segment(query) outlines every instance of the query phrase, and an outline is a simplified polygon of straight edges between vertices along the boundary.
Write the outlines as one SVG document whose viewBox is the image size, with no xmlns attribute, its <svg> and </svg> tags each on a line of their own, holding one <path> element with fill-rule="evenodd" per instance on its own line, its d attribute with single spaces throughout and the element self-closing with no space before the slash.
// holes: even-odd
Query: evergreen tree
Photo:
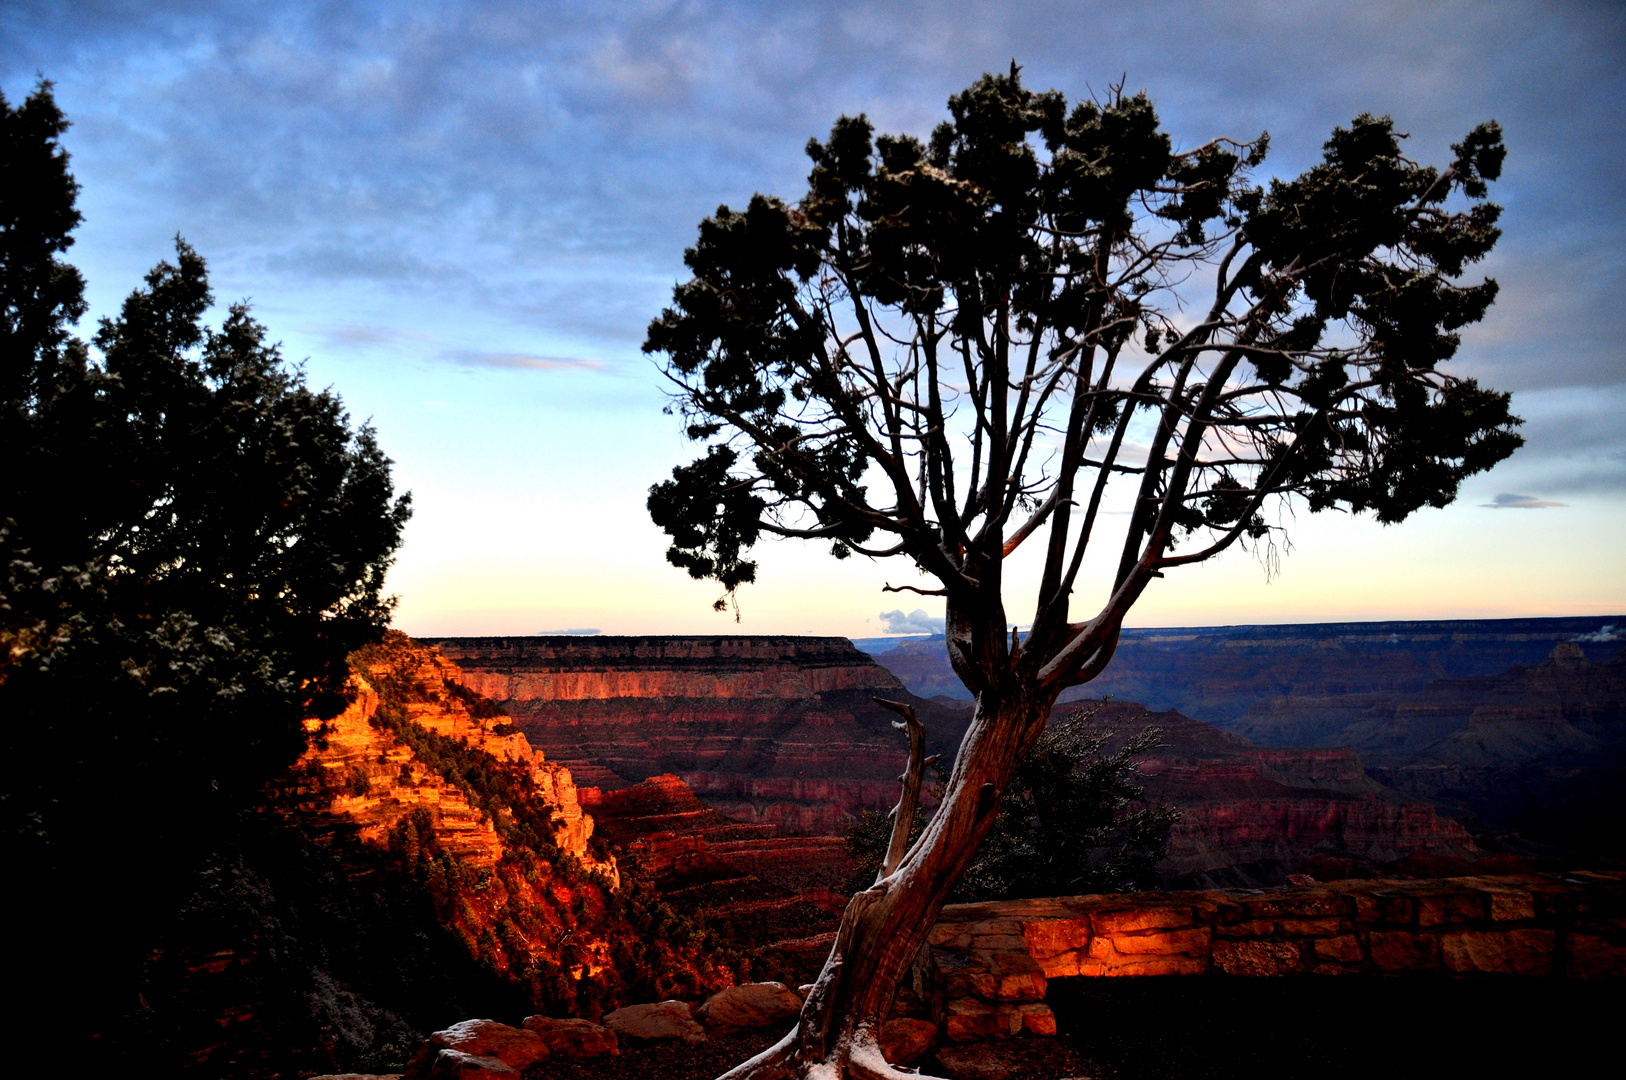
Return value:
<svg viewBox="0 0 1626 1080">
<path fill-rule="evenodd" d="M 135 1001 L 129 978 L 185 875 L 305 745 L 304 718 L 333 716 L 344 705 L 347 654 L 383 634 L 391 607 L 381 588 L 409 512 L 369 427 L 354 428 L 335 394 L 311 389 L 240 303 L 214 328 L 203 322 L 212 300 L 203 259 L 182 241 L 86 345 L 71 330 L 85 309 L 81 275 L 62 260 L 80 218 L 62 135 L 68 126 L 45 82 L 18 108 L 0 100 L 0 388 L 6 468 L 0 486 L 0 710 L 6 740 L 0 803 L 11 869 L 28 887 L 10 892 L 32 932 L 24 945 L 42 981 L 33 1006 L 68 1009 L 88 1028 Z"/>
<path fill-rule="evenodd" d="M 1461 279 L 1496 243 L 1498 208 L 1485 197 L 1505 158 L 1499 127 L 1489 122 L 1471 130 L 1442 169 L 1412 160 L 1390 118 L 1362 115 L 1330 134 L 1321 161 L 1297 177 L 1253 183 L 1268 140 L 1218 138 L 1178 152 L 1147 97 L 1117 89 L 1070 108 L 1061 93 L 1029 91 L 1015 65 L 950 98 L 949 117 L 926 138 L 876 134 L 865 117 L 844 117 L 806 148 L 813 164 L 804 196 L 792 203 L 762 194 L 704 220 L 670 307 L 651 323 L 644 348 L 660 357 L 688 433 L 705 451 L 650 491 L 651 518 L 671 536 L 670 562 L 723 588 L 720 608 L 758 571 L 748 551 L 763 536 L 818 540 L 838 556 L 895 557 L 922 578 L 892 588 L 945 598 L 947 658 L 977 704 L 935 816 L 893 871 L 849 902 L 832 954 L 793 1034 L 729 1076 L 902 1076 L 877 1068 L 876 1030 L 943 905 L 994 825 L 996 810 L 1064 688 L 1093 680 L 1110 661 L 1125 617 L 1151 582 L 1241 544 L 1270 559 L 1279 530 L 1265 513 L 1288 500 L 1313 511 L 1369 512 L 1387 524 L 1453 501 L 1462 480 L 1505 459 L 1520 444 L 1509 396 L 1441 370 L 1496 297 L 1496 283 Z M 1023 544 L 1040 546 L 1036 605 L 1019 640 L 1006 607 L 1004 565 Z M 1110 527 L 1110 569 L 1096 582 L 1082 572 Z"/>
</svg>

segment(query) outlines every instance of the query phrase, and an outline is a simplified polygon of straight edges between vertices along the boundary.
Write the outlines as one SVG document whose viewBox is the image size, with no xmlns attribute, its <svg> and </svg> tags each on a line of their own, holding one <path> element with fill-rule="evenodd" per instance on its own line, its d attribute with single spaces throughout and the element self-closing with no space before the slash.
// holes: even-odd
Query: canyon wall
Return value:
<svg viewBox="0 0 1626 1080">
<path fill-rule="evenodd" d="M 1559 642 L 1541 662 L 1490 675 L 1436 680 L 1413 692 L 1367 695 L 1331 714 L 1314 702 L 1291 699 L 1263 700 L 1236 722 L 1235 729 L 1258 741 L 1291 746 L 1335 741 L 1355 748 L 1376 780 L 1413 798 L 1430 800 L 1503 849 L 1541 854 L 1560 851 L 1572 858 L 1626 854 L 1626 657 L 1615 643 L 1602 643 L 1616 654 L 1600 663 L 1589 657 L 1582 642 Z"/>
<path fill-rule="evenodd" d="M 891 674 L 842 638 L 729 636 L 725 637 L 560 637 L 435 639 L 433 643 L 462 670 L 468 686 L 500 702 L 537 748 L 570 768 L 579 782 L 610 791 L 662 774 L 675 774 L 710 804 L 735 818 L 807 833 L 833 833 L 847 817 L 860 810 L 888 808 L 897 798 L 897 777 L 906 757 L 906 742 L 891 726 L 894 715 L 873 702 L 875 696 L 913 703 L 927 729 L 930 748 L 952 759 L 969 716 L 914 696 Z"/>
<path fill-rule="evenodd" d="M 1409 621 L 1168 628 L 1125 628 L 1110 666 L 1095 680 L 1075 692 L 1081 696 L 1114 696 L 1143 703 L 1156 710 L 1172 710 L 1227 728 L 1261 703 L 1288 701 L 1303 706 L 1303 720 L 1335 724 L 1350 709 L 1361 709 L 1372 695 L 1412 694 L 1434 680 L 1481 677 L 1539 663 L 1560 643 L 1576 643 L 1594 663 L 1612 658 L 1626 641 L 1626 615 L 1528 619 Z M 968 696 L 947 664 L 942 637 L 897 643 L 873 654 L 918 695 L 962 698 Z"/>
<path fill-rule="evenodd" d="M 429 642 L 461 666 L 469 687 L 497 701 L 578 701 L 628 698 L 659 699 L 773 699 L 798 701 L 835 690 L 895 691 L 902 685 L 844 638 L 784 636 L 664 636 L 660 637 L 560 636 L 556 637 L 500 637 L 435 639 Z"/>
<path fill-rule="evenodd" d="M 408 679 L 420 700 L 404 701 L 404 720 L 520 768 L 551 814 L 551 842 L 588 872 L 602 874 L 614 885 L 620 880 L 613 858 L 598 858 L 589 847 L 594 821 L 583 813 L 570 769 L 548 761 L 505 716 L 478 717 L 448 687 L 465 684 L 459 669 L 434 650 L 402 648 L 363 669 L 353 680 L 354 702 L 331 722 L 307 721 L 314 738 L 298 767 L 308 774 L 328 774 L 312 786 L 327 795 L 326 812 L 354 826 L 361 841 L 384 847 L 390 830 L 417 807 L 430 811 L 438 843 L 457 857 L 479 867 L 493 867 L 507 848 L 489 811 L 472 803 L 469 792 L 432 769 L 391 729 L 377 721 L 382 698 L 371 680 Z"/>
<path fill-rule="evenodd" d="M 1376 781 L 1380 801 L 1429 805 L 1465 826 L 1481 848 L 1538 859 L 1557 858 L 1569 862 L 1626 855 L 1626 617 L 1595 616 L 1570 618 L 1323 624 L 1127 630 L 1108 670 L 1076 694 L 1116 696 L 1197 718 L 1251 741 L 1261 778 L 1281 780 L 1293 787 L 1327 787 L 1307 769 L 1313 752 L 1340 755 Z M 958 693 L 939 638 L 900 643 L 875 655 L 918 694 Z M 1328 828 L 1381 855 L 1383 833 L 1432 825 L 1397 821 L 1389 809 L 1329 806 Z M 1219 791 L 1226 773 L 1194 762 L 1171 771 L 1203 805 L 1172 789 L 1169 800 L 1188 809 L 1185 829 L 1205 819 L 1218 826 L 1214 801 L 1201 793 Z M 1274 817 L 1280 834 L 1328 832 L 1290 821 L 1282 808 L 1259 807 L 1243 817 Z M 1267 747 L 1284 751 L 1272 761 L 1261 756 Z M 1236 765 L 1235 752 L 1216 755 Z"/>
<path fill-rule="evenodd" d="M 1133 703 L 1082 706 L 1095 711 L 1094 723 L 1116 733 L 1109 749 L 1148 727 L 1158 729 L 1163 744 L 1142 757 L 1138 768 L 1148 801 L 1174 806 L 1182 815 L 1170 830 L 1167 854 L 1158 871 L 1165 886 L 1181 888 L 1276 884 L 1311 861 L 1337 860 L 1347 870 L 1359 865 L 1371 871 L 1409 857 L 1471 859 L 1478 853 L 1468 830 L 1427 803 L 1404 795 L 1373 780 L 1350 749 L 1257 747 L 1237 736 L 1173 711 L 1153 713 Z M 1057 708 L 1060 715 L 1080 706 L 1071 704 Z"/>
<path fill-rule="evenodd" d="M 500 699 L 532 743 L 604 793 L 663 773 L 679 776 L 693 793 L 734 819 L 805 833 L 834 833 L 846 817 L 862 809 L 888 809 L 896 800 L 905 744 L 873 696 L 912 701 L 928 729 L 928 749 L 952 760 L 970 713 L 911 695 L 894 675 L 841 638 L 554 638 L 440 639 L 437 647 L 460 668 L 468 685 Z M 1348 750 L 1259 747 L 1175 712 L 1149 713 L 1139 705 L 1112 703 L 1100 719 L 1124 735 L 1148 725 L 1161 727 L 1165 745 L 1142 764 L 1149 796 L 1182 810 L 1162 872 L 1170 885 L 1207 887 L 1274 883 L 1312 854 L 1377 865 L 1416 854 L 1472 856 L 1474 844 L 1459 825 L 1371 780 Z"/>
<path fill-rule="evenodd" d="M 536 752 L 493 703 L 466 689 L 454 663 L 394 632 L 350 658 L 355 701 L 332 722 L 310 722 L 309 752 L 266 790 L 264 804 L 240 818 L 187 884 L 187 895 L 142 965 L 142 1009 L 129 1020 L 151 1072 L 266 1080 L 319 1073 L 398 1073 L 422 1038 L 451 1012 L 469 1016 L 596 1016 L 629 1002 L 700 996 L 737 981 L 746 960 L 683 910 L 672 910 L 643 882 L 625 879 L 583 810 L 570 770 Z"/>
<path fill-rule="evenodd" d="M 846 886 L 853 866 L 839 837 L 786 834 L 774 825 L 736 821 L 703 802 L 678 776 L 660 775 L 614 792 L 584 787 L 580 798 L 600 823 L 602 837 L 616 849 L 629 873 L 647 877 L 670 902 L 698 905 L 708 925 L 753 954 L 753 979 L 775 979 L 796 985 L 814 980 L 828 953 L 847 898 Z"/>
<path fill-rule="evenodd" d="M 328 725 L 315 725 L 313 747 L 292 774 L 298 781 L 291 795 L 305 829 L 345 833 L 350 842 L 385 851 L 482 967 L 516 984 L 535 1007 L 556 1010 L 552 1015 L 592 1015 L 627 1002 L 630 996 L 692 994 L 734 983 L 741 956 L 681 913 L 672 913 L 664 930 L 639 925 L 640 913 L 663 902 L 641 882 L 624 889 L 616 859 L 594 835 L 595 821 L 583 809 L 570 769 L 547 759 L 493 702 L 468 688 L 461 669 L 437 651 L 391 631 L 384 642 L 351 657 L 360 693 L 351 708 Z"/>
<path fill-rule="evenodd" d="M 570 770 L 547 760 L 490 702 L 466 691 L 460 669 L 439 653 L 393 633 L 383 645 L 361 651 L 352 661 L 355 701 L 331 722 L 309 721 L 313 744 L 293 771 L 292 801 L 306 830 L 343 830 L 362 845 L 394 853 L 410 875 L 422 878 L 443 914 L 479 962 L 517 980 L 539 964 L 552 965 L 570 982 L 590 981 L 611 967 L 612 935 L 591 914 L 606 903 L 621 879 L 614 857 L 592 850 L 593 819 L 582 811 Z M 567 933 L 574 941 L 570 951 L 558 949 L 554 941 Z M 556 854 L 531 848 L 537 840 L 556 849 Z"/>
</svg>

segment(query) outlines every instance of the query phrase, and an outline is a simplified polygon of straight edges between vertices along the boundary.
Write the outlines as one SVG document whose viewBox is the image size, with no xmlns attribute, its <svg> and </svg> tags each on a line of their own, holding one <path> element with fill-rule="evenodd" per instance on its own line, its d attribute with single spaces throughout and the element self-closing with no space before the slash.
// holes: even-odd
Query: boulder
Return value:
<svg viewBox="0 0 1626 1080">
<path fill-rule="evenodd" d="M 558 1019 L 537 1015 L 526 1018 L 523 1023 L 524 1028 L 538 1034 L 553 1055 L 575 1059 L 585 1059 L 618 1055 L 619 1051 L 616 1033 L 607 1027 L 582 1019 Z"/>
<path fill-rule="evenodd" d="M 495 1057 L 476 1055 L 452 1049 L 442 1049 L 437 1051 L 426 1075 L 427 1080 L 494 1080 L 498 1078 L 519 1078 L 520 1072 Z"/>
<path fill-rule="evenodd" d="M 931 1047 L 937 1038 L 937 1026 L 928 1021 L 912 1018 L 895 1018 L 884 1023 L 879 1034 L 879 1042 L 885 1061 L 897 1066 L 908 1066 L 919 1060 Z"/>
<path fill-rule="evenodd" d="M 408 1066 L 405 1076 L 410 1080 L 421 1080 L 428 1077 L 475 1075 L 482 1066 L 462 1061 L 462 1057 L 493 1062 L 515 1073 L 519 1072 L 548 1056 L 549 1050 L 542 1037 L 535 1032 L 487 1020 L 468 1020 L 434 1033 Z"/>
<path fill-rule="evenodd" d="M 720 1034 L 731 1034 L 741 1031 L 774 1026 L 793 1019 L 799 1015 L 803 1004 L 802 997 L 782 982 L 766 982 L 740 985 L 724 989 L 711 996 L 695 1012 L 695 1017 L 709 1029 Z"/>
<path fill-rule="evenodd" d="M 641 1043 L 676 1040 L 691 1044 L 706 1040 L 706 1030 L 693 1020 L 690 1004 L 681 1001 L 669 1000 L 664 1002 L 626 1006 L 604 1016 L 604 1024 L 621 1039 Z"/>
</svg>

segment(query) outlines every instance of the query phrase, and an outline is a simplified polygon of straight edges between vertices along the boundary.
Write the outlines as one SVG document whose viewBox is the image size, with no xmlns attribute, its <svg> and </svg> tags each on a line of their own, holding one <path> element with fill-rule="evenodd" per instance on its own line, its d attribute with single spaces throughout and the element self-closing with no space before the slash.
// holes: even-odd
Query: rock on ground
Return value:
<svg viewBox="0 0 1626 1080">
<path fill-rule="evenodd" d="M 616 1033 L 607 1027 L 582 1019 L 569 1018 L 559 1019 L 536 1015 L 524 1019 L 523 1027 L 540 1035 L 552 1054 L 575 1059 L 586 1059 L 618 1055 L 619 1051 Z"/>
<path fill-rule="evenodd" d="M 709 1029 L 722 1034 L 731 1034 L 740 1031 L 773 1026 L 795 1018 L 800 1014 L 803 1002 L 798 994 L 780 981 L 739 985 L 724 989 L 711 996 L 695 1012 L 695 1017 Z"/>
<path fill-rule="evenodd" d="M 487 1066 L 476 1063 L 487 1061 L 516 1074 L 549 1055 L 548 1047 L 541 1036 L 535 1032 L 487 1020 L 465 1021 L 434 1033 L 408 1066 L 405 1077 L 410 1080 L 432 1077 L 474 1075 Z"/>
<path fill-rule="evenodd" d="M 884 1058 L 891 1064 L 899 1066 L 909 1066 L 918 1060 L 931 1048 L 937 1037 L 937 1026 L 928 1021 L 912 1018 L 896 1018 L 884 1022 L 878 1039 Z"/>
<path fill-rule="evenodd" d="M 519 1078 L 520 1072 L 494 1057 L 475 1055 L 452 1049 L 440 1049 L 437 1053 L 427 1074 L 427 1080 L 495 1080 L 499 1078 Z"/>
<path fill-rule="evenodd" d="M 706 1030 L 693 1020 L 690 1004 L 681 1001 L 669 1000 L 664 1002 L 626 1006 L 604 1016 L 604 1024 L 620 1038 L 637 1042 L 652 1042 L 670 1040 L 680 1040 L 691 1044 L 705 1041 Z"/>
</svg>

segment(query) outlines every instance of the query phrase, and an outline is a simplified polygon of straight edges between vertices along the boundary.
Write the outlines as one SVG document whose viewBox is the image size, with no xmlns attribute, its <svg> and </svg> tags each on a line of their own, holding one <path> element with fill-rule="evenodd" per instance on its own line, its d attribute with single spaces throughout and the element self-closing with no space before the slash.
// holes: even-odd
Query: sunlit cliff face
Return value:
<svg viewBox="0 0 1626 1080">
<path fill-rule="evenodd" d="M 363 840 L 382 844 L 389 829 L 415 806 L 431 807 L 449 849 L 477 864 L 491 867 L 502 855 L 505 847 L 492 821 L 470 803 L 464 792 L 427 768 L 389 729 L 375 722 L 382 700 L 365 675 L 355 677 L 356 699 L 342 714 L 326 724 L 307 722 L 321 737 L 300 762 L 342 776 L 330 809 L 359 823 Z M 589 871 L 602 874 L 612 882 L 619 880 L 614 858 L 600 860 L 588 849 L 594 822 L 578 805 L 575 783 L 568 768 L 547 761 L 504 716 L 476 718 L 467 706 L 443 688 L 465 685 L 462 672 L 433 649 L 414 650 L 415 680 L 428 700 L 406 703 L 407 720 L 502 760 L 528 768 L 529 778 L 554 813 L 553 843 Z M 375 680 L 384 673 L 377 667 L 369 673 Z"/>
</svg>

